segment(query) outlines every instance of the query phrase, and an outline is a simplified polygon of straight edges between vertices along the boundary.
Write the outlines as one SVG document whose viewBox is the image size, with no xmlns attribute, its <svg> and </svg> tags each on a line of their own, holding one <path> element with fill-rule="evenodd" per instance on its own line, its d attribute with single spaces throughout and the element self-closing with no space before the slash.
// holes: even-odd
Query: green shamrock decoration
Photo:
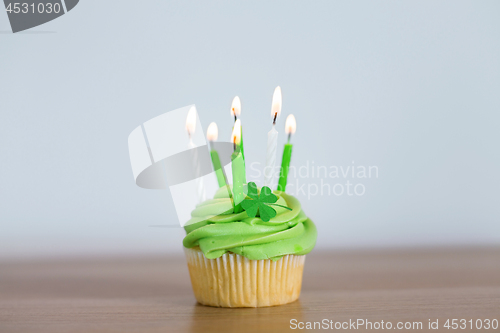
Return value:
<svg viewBox="0 0 500 333">
<path fill-rule="evenodd" d="M 278 197 L 272 193 L 272 191 L 269 187 L 265 186 L 261 188 L 260 197 L 259 195 L 257 187 L 253 181 L 248 184 L 248 191 L 247 196 L 251 198 L 244 199 L 241 203 L 241 207 L 246 211 L 249 217 L 256 217 L 258 212 L 262 221 L 268 222 L 269 220 L 277 215 L 276 210 L 269 206 L 278 206 L 289 210 L 293 210 L 288 207 L 276 204 L 275 203 L 278 199 Z"/>
</svg>

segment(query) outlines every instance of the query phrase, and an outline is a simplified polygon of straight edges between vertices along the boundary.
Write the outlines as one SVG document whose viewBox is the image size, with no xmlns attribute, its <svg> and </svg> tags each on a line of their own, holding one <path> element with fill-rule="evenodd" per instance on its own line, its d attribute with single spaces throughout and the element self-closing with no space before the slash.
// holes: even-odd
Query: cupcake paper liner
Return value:
<svg viewBox="0 0 500 333">
<path fill-rule="evenodd" d="M 287 255 L 276 261 L 268 260 L 251 260 L 237 254 L 227 253 L 216 259 L 207 259 L 199 249 L 192 249 L 184 248 L 186 256 L 194 293 L 198 302 L 204 305 L 220 307 L 258 307 L 271 306 L 289 303 L 298 299 L 300 294 L 305 256 Z"/>
</svg>

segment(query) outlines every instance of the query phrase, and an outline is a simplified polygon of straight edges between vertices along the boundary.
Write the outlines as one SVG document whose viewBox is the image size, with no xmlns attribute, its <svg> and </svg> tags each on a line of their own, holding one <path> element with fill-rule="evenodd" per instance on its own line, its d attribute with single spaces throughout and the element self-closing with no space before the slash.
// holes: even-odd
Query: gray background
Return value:
<svg viewBox="0 0 500 333">
<path fill-rule="evenodd" d="M 182 228 L 154 228 L 149 225 L 176 223 L 169 192 L 139 189 L 134 183 L 128 157 L 127 136 L 139 124 L 169 110 L 195 103 L 205 129 L 211 121 L 217 121 L 223 139 L 230 136 L 229 106 L 234 95 L 241 96 L 247 160 L 264 162 L 272 92 L 278 84 L 283 88 L 283 114 L 295 113 L 298 123 L 292 164 L 300 165 L 312 160 L 317 165 L 377 165 L 380 177 L 364 181 L 366 193 L 363 197 L 336 196 L 298 197 L 319 228 L 318 248 L 413 245 L 500 244 L 499 166 L 500 48 L 500 1 L 384 1 L 304 2 L 280 1 L 222 2 L 120 1 L 119 5 L 107 1 L 85 0 L 63 17 L 23 33 L 11 35 L 6 12 L 0 14 L 0 162 L 0 257 L 62 255 L 128 254 L 181 252 Z M 284 141 L 284 117 L 280 118 L 280 147 Z"/>
</svg>

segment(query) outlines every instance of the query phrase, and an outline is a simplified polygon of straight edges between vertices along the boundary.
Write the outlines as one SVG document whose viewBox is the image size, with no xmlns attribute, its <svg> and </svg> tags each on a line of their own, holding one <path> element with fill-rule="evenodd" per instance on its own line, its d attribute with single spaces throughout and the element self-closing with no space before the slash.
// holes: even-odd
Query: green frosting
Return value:
<svg viewBox="0 0 500 333">
<path fill-rule="evenodd" d="M 313 248 L 316 242 L 317 232 L 315 225 L 304 213 L 299 202 L 295 197 L 279 191 L 272 192 L 278 197 L 277 204 L 291 208 L 291 211 L 284 208 L 273 206 L 278 214 L 268 222 L 264 222 L 258 217 L 249 217 L 245 211 L 234 215 L 230 199 L 227 195 L 227 189 L 223 187 L 217 191 L 214 197 L 198 205 L 192 213 L 192 219 L 188 221 L 185 227 L 187 234 L 183 241 L 183 245 L 187 248 L 198 246 L 208 259 L 215 259 L 228 252 L 239 254 L 251 260 L 271 259 L 276 260 L 287 254 L 302 255 L 309 253 Z M 225 212 L 217 216 L 218 212 Z"/>
</svg>

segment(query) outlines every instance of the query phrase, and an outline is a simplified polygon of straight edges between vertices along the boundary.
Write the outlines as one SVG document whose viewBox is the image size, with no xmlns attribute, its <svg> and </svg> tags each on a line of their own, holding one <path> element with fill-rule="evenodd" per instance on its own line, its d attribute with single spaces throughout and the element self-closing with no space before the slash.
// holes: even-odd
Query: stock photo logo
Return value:
<svg viewBox="0 0 500 333">
<path fill-rule="evenodd" d="M 13 34 L 14 33 L 26 30 L 38 26 L 55 19 L 69 12 L 78 4 L 79 0 L 17 0 L 4 0 L 5 7 L 10 23 Z"/>
<path fill-rule="evenodd" d="M 217 180 L 221 177 L 232 178 L 231 163 L 231 157 L 234 147 L 230 142 L 211 142 L 209 147 L 206 141 L 200 121 L 194 105 L 190 105 L 161 115 L 147 121 L 133 130 L 128 137 L 128 145 L 131 164 L 136 185 L 146 189 L 169 189 L 172 197 L 180 225 L 185 226 L 188 221 L 195 223 L 197 218 L 192 218 L 191 213 L 199 203 L 214 195 L 219 188 Z M 223 213 L 233 208 L 232 205 L 221 205 L 209 215 L 215 216 Z M 216 150 L 219 167 L 214 171 L 212 167 L 213 154 Z M 242 188 L 239 197 L 244 198 L 247 190 Z M 235 199 L 236 196 L 231 193 L 226 193 Z M 238 204 L 243 200 L 234 200 Z"/>
</svg>

